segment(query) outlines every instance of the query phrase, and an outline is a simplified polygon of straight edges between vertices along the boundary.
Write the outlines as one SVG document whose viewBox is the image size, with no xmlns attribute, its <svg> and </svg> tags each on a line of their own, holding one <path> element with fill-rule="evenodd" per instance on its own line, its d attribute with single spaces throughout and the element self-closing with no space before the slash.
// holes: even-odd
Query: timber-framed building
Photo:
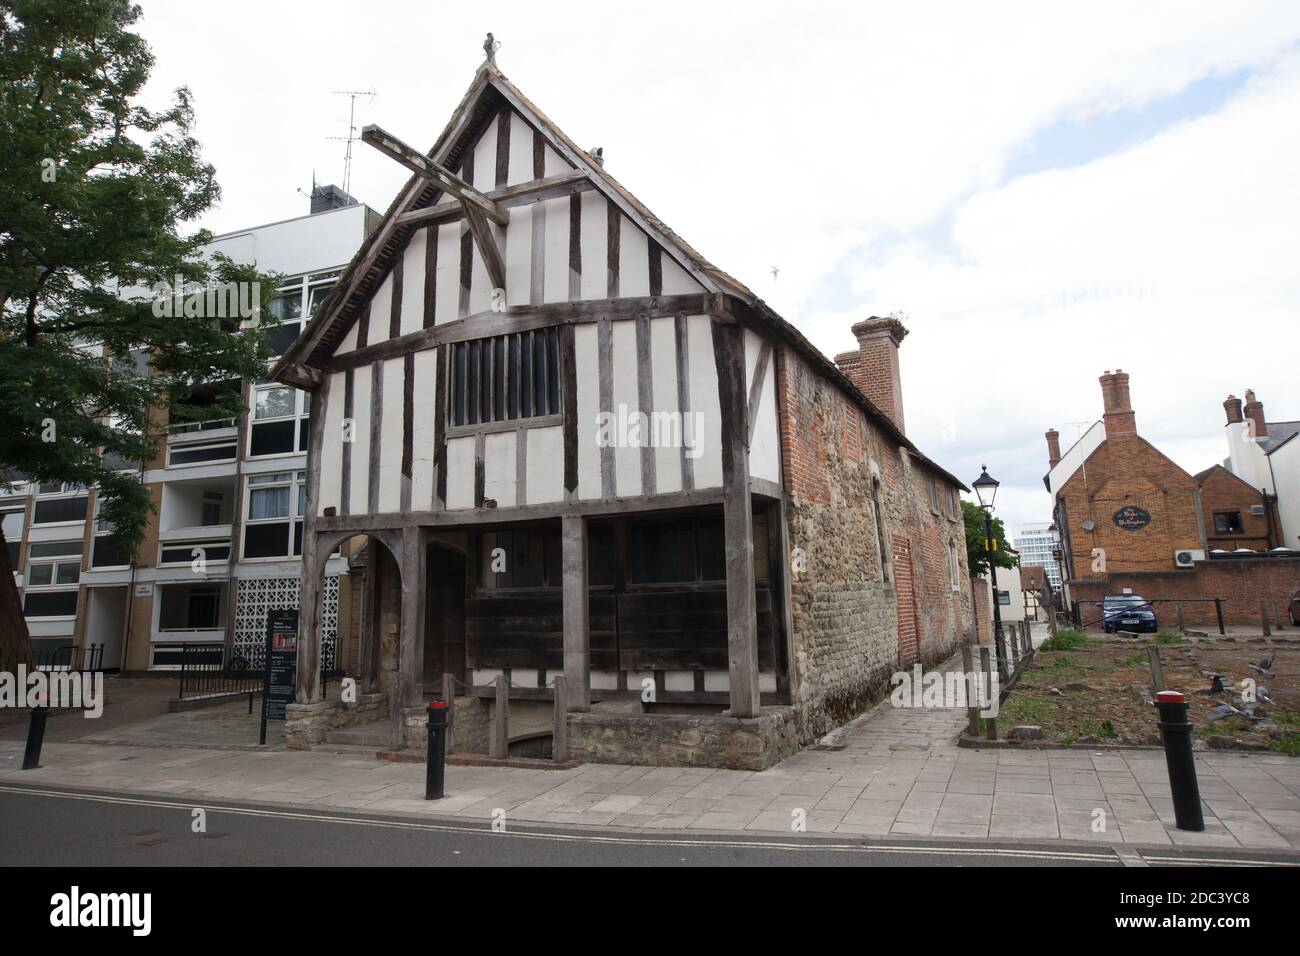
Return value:
<svg viewBox="0 0 1300 956">
<path fill-rule="evenodd" d="M 297 691 L 288 726 L 290 746 L 313 746 L 332 728 L 362 718 L 387 721 L 392 745 L 422 745 L 424 704 L 447 685 L 456 687 L 457 748 L 471 748 L 476 711 L 486 714 L 505 674 L 513 714 L 544 709 L 559 675 L 568 695 L 568 744 L 581 759 L 766 766 L 849 718 L 881 694 L 894 670 L 947 656 L 973 623 L 957 480 L 916 449 L 904 433 L 897 349 L 907 331 L 894 319 L 870 319 L 854 327 L 860 348 L 832 362 L 743 285 L 705 261 L 554 125 L 492 63 L 484 63 L 433 149 L 425 154 L 372 127 L 362 137 L 414 173 L 311 321 L 273 370 L 273 378 L 312 392 Z M 321 699 L 317 610 L 325 562 L 345 540 L 361 534 L 369 538 L 356 664 L 364 707 Z"/>
</svg>

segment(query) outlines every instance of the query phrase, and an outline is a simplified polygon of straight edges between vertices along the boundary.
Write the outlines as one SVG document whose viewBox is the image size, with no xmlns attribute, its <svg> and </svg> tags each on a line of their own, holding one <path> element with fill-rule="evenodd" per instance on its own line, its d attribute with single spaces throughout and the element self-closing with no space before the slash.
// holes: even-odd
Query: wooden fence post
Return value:
<svg viewBox="0 0 1300 956">
<path fill-rule="evenodd" d="M 566 762 L 569 758 L 569 752 L 567 730 L 568 707 L 566 683 L 563 674 L 557 674 L 554 678 L 553 746 L 552 760 L 556 762 Z"/>
<path fill-rule="evenodd" d="M 1159 652 L 1159 648 L 1153 644 L 1147 647 L 1152 678 L 1153 688 L 1153 697 L 1161 691 L 1166 689 L 1163 674 L 1162 664 Z"/>
<path fill-rule="evenodd" d="M 1261 620 L 1263 636 L 1267 637 L 1271 636 L 1271 626 L 1268 602 L 1261 600 L 1260 605 Z"/>
<path fill-rule="evenodd" d="M 508 756 L 509 691 L 510 679 L 510 671 L 506 670 L 496 678 L 496 693 L 492 727 L 492 756 L 499 759 L 503 759 Z"/>
<path fill-rule="evenodd" d="M 961 649 L 968 701 L 967 713 L 968 719 L 968 732 L 970 736 L 978 737 L 980 733 L 979 718 L 979 702 L 978 679 L 974 668 L 972 648 L 968 645 L 964 645 Z"/>
<path fill-rule="evenodd" d="M 1180 603 L 1176 605 L 1177 621 L 1177 627 L 1180 634 L 1186 634 L 1186 629 L 1185 614 L 1183 605 Z"/>
<path fill-rule="evenodd" d="M 993 669 L 991 648 L 985 646 L 980 648 L 981 663 L 984 676 L 984 685 L 988 690 L 988 699 L 987 703 L 991 705 L 995 695 L 993 679 Z M 989 740 L 997 740 L 996 718 L 984 718 L 984 724 L 986 735 Z"/>
</svg>

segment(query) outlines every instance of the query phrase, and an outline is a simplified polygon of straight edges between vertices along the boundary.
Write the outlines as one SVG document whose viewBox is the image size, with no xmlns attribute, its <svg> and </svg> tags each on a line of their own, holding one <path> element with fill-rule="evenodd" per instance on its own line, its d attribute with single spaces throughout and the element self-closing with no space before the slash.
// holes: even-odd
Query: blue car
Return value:
<svg viewBox="0 0 1300 956">
<path fill-rule="evenodd" d="M 1101 604 L 1103 629 L 1107 634 L 1119 631 L 1154 633 L 1158 631 L 1157 617 L 1150 603 L 1140 596 L 1131 594 L 1108 595 Z"/>
</svg>

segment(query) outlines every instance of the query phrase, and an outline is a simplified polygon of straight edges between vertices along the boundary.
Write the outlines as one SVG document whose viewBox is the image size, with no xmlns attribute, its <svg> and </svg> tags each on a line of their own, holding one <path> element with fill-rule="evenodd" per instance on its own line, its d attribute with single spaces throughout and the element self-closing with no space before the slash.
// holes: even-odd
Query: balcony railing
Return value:
<svg viewBox="0 0 1300 956">
<path fill-rule="evenodd" d="M 168 437 L 207 431 L 238 427 L 238 418 L 227 418 L 188 422 L 180 422 L 169 424 L 167 428 Z"/>
</svg>

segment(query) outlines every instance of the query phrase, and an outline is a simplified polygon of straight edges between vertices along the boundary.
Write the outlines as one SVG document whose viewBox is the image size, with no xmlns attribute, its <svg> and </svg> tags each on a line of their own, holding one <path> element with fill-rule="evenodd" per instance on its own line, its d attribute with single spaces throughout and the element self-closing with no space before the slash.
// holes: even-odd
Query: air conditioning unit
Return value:
<svg viewBox="0 0 1300 956">
<path fill-rule="evenodd" d="M 1177 568 L 1193 568 L 1195 561 L 1204 561 L 1206 556 L 1204 550 L 1178 550 L 1174 552 L 1174 561 Z"/>
</svg>

